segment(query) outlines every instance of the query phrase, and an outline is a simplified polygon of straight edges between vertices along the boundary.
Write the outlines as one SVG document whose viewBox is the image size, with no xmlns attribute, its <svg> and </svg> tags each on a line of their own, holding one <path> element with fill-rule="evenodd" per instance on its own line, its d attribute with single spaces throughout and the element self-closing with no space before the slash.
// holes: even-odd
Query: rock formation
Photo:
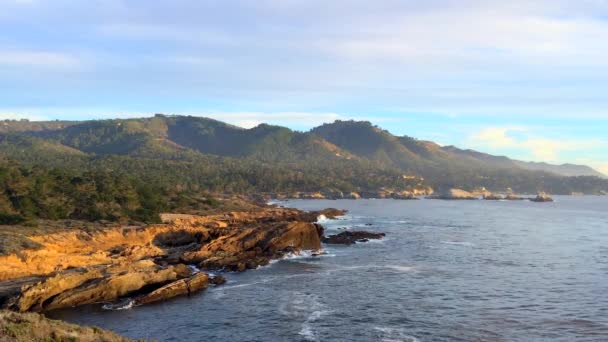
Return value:
<svg viewBox="0 0 608 342">
<path fill-rule="evenodd" d="M 229 271 L 242 271 L 267 264 L 271 259 L 281 257 L 287 253 L 297 253 L 303 250 L 321 250 L 322 227 L 314 222 L 321 213 L 328 217 L 343 215 L 343 211 L 335 209 L 317 212 L 304 212 L 294 209 L 266 207 L 262 210 L 250 212 L 233 212 L 224 214 L 204 216 L 165 214 L 161 217 L 164 223 L 140 227 L 117 227 L 91 232 L 74 229 L 58 233 L 29 237 L 43 247 L 36 250 L 24 250 L 18 253 L 0 257 L 0 306 L 20 311 L 41 311 L 102 302 L 111 302 L 126 297 L 132 297 L 137 305 L 163 300 L 180 295 L 187 295 L 204 289 L 211 284 L 222 284 L 223 278 L 210 278 L 205 272 L 195 273 L 188 265 L 194 264 L 203 269 L 221 269 Z"/>
</svg>

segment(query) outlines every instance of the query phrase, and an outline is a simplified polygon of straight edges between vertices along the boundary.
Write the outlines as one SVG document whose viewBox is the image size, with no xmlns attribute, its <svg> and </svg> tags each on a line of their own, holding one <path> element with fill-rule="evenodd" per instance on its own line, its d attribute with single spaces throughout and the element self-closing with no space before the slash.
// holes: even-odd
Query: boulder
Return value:
<svg viewBox="0 0 608 342">
<path fill-rule="evenodd" d="M 501 200 L 505 199 L 500 195 L 497 195 L 493 194 L 489 193 L 491 194 L 484 195 L 483 198 L 485 200 Z"/>
</svg>

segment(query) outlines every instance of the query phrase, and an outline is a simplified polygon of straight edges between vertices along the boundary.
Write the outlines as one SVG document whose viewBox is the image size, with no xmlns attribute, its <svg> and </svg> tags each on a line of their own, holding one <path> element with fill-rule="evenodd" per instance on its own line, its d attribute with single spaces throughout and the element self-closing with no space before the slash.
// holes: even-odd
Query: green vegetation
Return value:
<svg viewBox="0 0 608 342">
<path fill-rule="evenodd" d="M 91 341 L 123 342 L 134 341 L 97 327 L 80 326 L 46 318 L 42 315 L 34 313 L 20 313 L 2 310 L 0 313 L 0 341 L 10 341 L 29 342 L 33 341 L 48 342 Z"/>
<path fill-rule="evenodd" d="M 608 180 L 589 176 L 563 177 L 553 173 L 529 170 L 510 159 L 436 144 L 407 137 L 397 137 L 367 122 L 341 121 L 324 125 L 304 133 L 277 126 L 261 125 L 251 129 L 243 129 L 210 119 L 180 116 L 157 116 L 152 118 L 102 121 L 30 123 L 26 121 L 4 121 L 0 128 L 0 154 L 6 158 L 0 161 L 0 224 L 9 225 L 23 224 L 36 219 L 70 219 L 96 221 L 157 222 L 161 211 L 194 212 L 198 210 L 211 210 L 222 205 L 208 194 L 240 194 L 333 191 L 349 192 L 374 191 L 384 188 L 403 190 L 429 185 L 436 189 L 452 187 L 470 189 L 481 187 L 500 192 L 510 187 L 517 192 L 530 193 L 541 191 L 557 194 L 580 192 L 591 194 L 608 191 Z M 403 175 L 417 175 L 425 178 L 424 185 L 417 179 Z"/>
</svg>

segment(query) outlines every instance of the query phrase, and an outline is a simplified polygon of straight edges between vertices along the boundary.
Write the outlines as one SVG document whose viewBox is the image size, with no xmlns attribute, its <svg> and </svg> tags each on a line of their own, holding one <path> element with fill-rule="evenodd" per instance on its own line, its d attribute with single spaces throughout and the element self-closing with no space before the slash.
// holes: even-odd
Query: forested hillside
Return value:
<svg viewBox="0 0 608 342">
<path fill-rule="evenodd" d="M 244 129 L 206 118 L 158 115 L 152 118 L 76 122 L 43 122 L 3 121 L 0 132 L 0 153 L 3 158 L 0 164 L 0 220 L 5 223 L 18 222 L 33 217 L 54 219 L 61 218 L 155 221 L 158 212 L 178 207 L 212 202 L 210 194 L 237 194 L 315 192 L 370 192 L 386 189 L 405 191 L 427 186 L 437 189 L 454 187 L 468 189 L 483 187 L 495 191 L 511 190 L 522 193 L 542 191 L 558 194 L 577 192 L 596 194 L 608 191 L 608 180 L 593 176 L 562 177 L 556 173 L 531 170 L 510 159 L 452 147 L 442 147 L 431 142 L 417 140 L 406 136 L 398 137 L 367 122 L 339 121 L 318 127 L 308 132 L 298 132 L 280 126 L 260 125 L 251 129 Z"/>
</svg>

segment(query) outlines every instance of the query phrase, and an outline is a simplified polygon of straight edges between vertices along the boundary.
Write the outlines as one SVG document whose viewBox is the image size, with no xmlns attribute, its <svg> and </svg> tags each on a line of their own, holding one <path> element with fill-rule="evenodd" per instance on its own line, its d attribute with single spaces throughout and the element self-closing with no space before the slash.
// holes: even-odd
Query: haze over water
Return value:
<svg viewBox="0 0 608 342">
<path fill-rule="evenodd" d="M 319 257 L 304 256 L 282 260 L 254 271 L 227 274 L 228 284 L 191 297 L 119 311 L 106 311 L 97 306 L 54 312 L 51 317 L 100 326 L 134 338 L 149 338 L 161 341 L 194 341 L 211 340 L 246 341 L 602 341 L 608 338 L 608 197 L 557 197 L 554 203 L 425 200 L 417 201 L 378 200 L 290 201 L 281 204 L 303 209 L 340 208 L 349 210 L 349 215 L 339 220 L 322 222 L 330 234 L 341 228 L 386 232 L 386 239 L 352 246 L 326 246 L 326 255 Z"/>
</svg>

